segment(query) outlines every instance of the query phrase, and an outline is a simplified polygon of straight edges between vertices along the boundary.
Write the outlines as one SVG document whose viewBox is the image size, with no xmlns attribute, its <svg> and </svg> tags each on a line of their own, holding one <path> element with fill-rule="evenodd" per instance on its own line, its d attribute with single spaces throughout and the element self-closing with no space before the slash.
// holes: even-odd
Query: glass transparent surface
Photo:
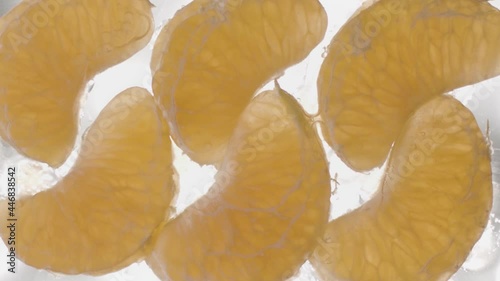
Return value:
<svg viewBox="0 0 500 281">
<path fill-rule="evenodd" d="M 467 261 L 451 280 L 456 281 L 500 281 L 500 186 L 500 115 L 498 108 L 500 101 L 500 77 L 457 90 L 451 93 L 473 111 L 482 129 L 486 132 L 487 122 L 490 126 L 490 137 L 493 144 L 494 204 L 488 227 Z M 128 60 L 98 75 L 89 83 L 87 92 L 81 100 L 80 136 L 93 121 L 105 105 L 118 93 L 131 86 L 141 86 L 151 91 L 151 74 L 149 68 L 149 63 L 154 40 L 147 47 Z M 329 26 L 325 39 L 310 55 L 304 62 L 290 68 L 279 80 L 281 87 L 293 94 L 309 113 L 314 114 L 317 110 L 316 78 L 327 46 L 333 36 L 347 19 L 361 6 L 362 0 L 320 0 L 328 12 Z M 76 158 L 79 144 L 75 145 L 74 151 L 65 164 L 61 168 L 54 170 L 44 164 L 25 159 L 0 140 L 0 196 L 6 196 L 6 167 L 17 166 L 18 190 L 20 194 L 33 194 L 51 186 L 67 173 Z M 343 164 L 329 147 L 324 145 L 329 160 L 332 178 L 336 176 L 339 184 L 336 191 L 331 197 L 332 205 L 331 218 L 337 217 L 357 207 L 369 199 L 377 188 L 383 172 L 383 167 L 367 173 L 355 173 Z M 7 250 L 4 244 L 0 242 L 0 280 L 11 281 L 50 281 L 54 280 L 77 281 L 150 281 L 159 280 L 144 262 L 133 265 L 114 273 L 98 277 L 81 275 L 71 276 L 51 273 L 28 266 L 17 260 L 17 274 L 7 272 L 6 260 Z M 206 192 L 213 182 L 215 168 L 208 166 L 201 167 L 191 161 L 176 148 L 175 153 L 175 164 L 180 176 L 180 193 L 176 204 L 177 212 L 181 211 Z M 157 28 L 155 36 L 179 8 L 188 3 L 188 0 L 152 0 L 156 6 L 153 10 Z M 291 280 L 310 281 L 318 280 L 310 264 L 306 262 L 299 274 Z M 4 14 L 18 1 L 14 0 L 0 0 L 0 14 Z M 500 8 L 500 0 L 490 2 Z M 271 84 L 263 88 L 272 88 Z"/>
</svg>

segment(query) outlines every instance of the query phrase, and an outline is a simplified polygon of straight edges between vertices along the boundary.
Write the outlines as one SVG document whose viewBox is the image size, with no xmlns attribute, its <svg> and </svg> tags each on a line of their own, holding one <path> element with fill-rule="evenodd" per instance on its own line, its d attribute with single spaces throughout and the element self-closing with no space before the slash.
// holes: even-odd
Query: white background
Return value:
<svg viewBox="0 0 500 281">
<path fill-rule="evenodd" d="M 153 42 L 143 50 L 125 62 L 112 68 L 97 76 L 89 85 L 90 92 L 82 98 L 82 105 L 80 125 L 80 135 L 92 122 L 106 104 L 118 93 L 131 86 L 141 86 L 151 90 L 149 63 Z M 320 0 L 328 12 L 329 26 L 325 39 L 304 62 L 289 69 L 279 80 L 281 86 L 296 97 L 309 113 L 313 114 L 317 111 L 316 97 L 316 78 L 326 47 L 335 33 L 363 1 L 357 0 Z M 500 281 L 500 190 L 497 183 L 500 179 L 500 154 L 495 152 L 493 159 L 495 187 L 495 203 L 489 226 L 462 269 L 453 277 L 452 281 Z M 352 172 L 336 157 L 332 150 L 325 146 L 329 160 L 332 177 L 337 173 L 339 185 L 336 193 L 332 197 L 332 218 L 351 210 L 368 200 L 377 187 L 382 173 L 380 169 L 361 174 Z M 64 166 L 56 170 L 50 169 L 46 165 L 24 159 L 0 140 L 0 195 L 6 195 L 5 178 L 5 167 L 14 165 L 18 167 L 19 190 L 21 194 L 31 194 L 51 186 L 68 171 L 76 156 L 79 143 L 75 145 L 75 151 Z M 50 281 L 54 280 L 77 281 L 151 281 L 158 280 L 144 263 L 135 264 L 118 272 L 99 277 L 79 276 L 66 276 L 35 269 L 18 262 L 18 273 L 13 274 L 6 272 L 6 247 L 0 242 L 0 280 L 13 281 Z M 452 93 L 472 110 L 482 128 L 486 128 L 486 120 L 490 122 L 494 150 L 500 149 L 500 114 L 496 105 L 500 104 L 500 77 L 469 87 L 457 90 Z M 199 197 L 204 194 L 213 182 L 214 168 L 207 166 L 201 167 L 193 163 L 177 149 L 175 164 L 180 174 L 180 185 L 181 189 L 176 206 L 179 212 Z M 189 2 L 188 0 L 155 0 L 151 2 L 158 6 L 153 10 L 158 31 L 178 9 Z M 309 281 L 317 280 L 310 265 L 306 262 L 299 275 L 292 280 Z M 15 0 L 0 0 L 0 15 L 11 7 Z M 500 8 L 500 0 L 491 2 Z"/>
</svg>

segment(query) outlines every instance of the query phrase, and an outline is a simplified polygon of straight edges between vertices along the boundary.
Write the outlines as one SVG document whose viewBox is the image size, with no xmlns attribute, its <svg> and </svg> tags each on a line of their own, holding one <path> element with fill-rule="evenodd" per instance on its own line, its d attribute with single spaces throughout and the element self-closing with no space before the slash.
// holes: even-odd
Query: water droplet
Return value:
<svg viewBox="0 0 500 281">
<path fill-rule="evenodd" d="M 90 93 L 93 89 L 95 84 L 95 80 L 93 79 L 91 80 L 89 80 L 86 86 L 86 93 Z"/>
</svg>

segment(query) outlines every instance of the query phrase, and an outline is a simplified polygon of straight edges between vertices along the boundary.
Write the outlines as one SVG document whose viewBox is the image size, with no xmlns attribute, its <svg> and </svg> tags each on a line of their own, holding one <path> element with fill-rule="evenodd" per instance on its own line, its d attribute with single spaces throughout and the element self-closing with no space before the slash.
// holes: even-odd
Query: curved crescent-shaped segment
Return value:
<svg viewBox="0 0 500 281">
<path fill-rule="evenodd" d="M 216 176 L 216 182 L 207 193 L 177 217 L 168 223 L 159 235 L 158 242 L 147 262 L 161 280 L 184 281 L 224 281 L 287 280 L 296 273 L 312 251 L 327 222 L 330 203 L 330 180 L 326 158 L 321 144 L 312 124 L 298 104 L 292 97 L 280 90 L 274 90 L 258 95 L 244 111 L 228 147 L 227 153 Z"/>
<path fill-rule="evenodd" d="M 492 182 L 490 150 L 470 111 L 450 96 L 440 96 L 422 106 L 407 122 L 391 153 L 386 174 L 375 197 L 358 209 L 330 222 L 324 235 L 310 261 L 324 280 L 367 281 L 380 280 L 403 281 L 435 281 L 448 280 L 460 267 L 483 232 L 488 220 L 492 204 Z"/>
<path fill-rule="evenodd" d="M 64 163 L 74 146 L 78 128 L 79 98 L 84 90 L 86 83 L 98 73 L 128 58 L 145 46 L 151 38 L 154 28 L 149 0 L 24 0 L 0 20 L 0 137 L 29 158 L 57 167 Z"/>
<path fill-rule="evenodd" d="M 357 171 L 366 171 L 383 164 L 393 143 L 410 115 L 421 105 L 432 98 L 457 88 L 482 81 L 500 74 L 500 11 L 484 0 L 379 0 L 353 16 L 333 38 L 318 78 L 319 107 L 325 139 L 347 165 Z"/>
<path fill-rule="evenodd" d="M 149 240 L 159 226 L 165 219 L 176 190 L 173 177 L 171 146 L 167 127 L 150 93 L 140 88 L 132 88 L 120 94 L 109 103 L 90 128 L 83 141 L 79 157 L 69 174 L 50 189 L 38 193 L 33 196 L 18 199 L 15 206 L 16 228 L 16 253 L 19 259 L 31 266 L 42 269 L 69 274 L 103 274 L 117 270 L 143 258 L 151 248 Z M 0 217 L 6 222 L 7 201 L 0 201 L 2 209 Z M 0 233 L 7 245 L 10 232 L 8 228 L 2 227 Z"/>
<path fill-rule="evenodd" d="M 162 31 L 155 46 L 151 65 L 154 75 L 153 90 L 168 119 L 174 141 L 193 160 L 202 164 L 213 164 L 221 162 L 228 141 L 236 125 L 238 118 L 258 89 L 281 73 L 287 68 L 303 60 L 323 38 L 326 30 L 327 22 L 326 13 L 318 0 L 231 0 L 227 1 L 195 0 L 178 12 Z"/>
</svg>

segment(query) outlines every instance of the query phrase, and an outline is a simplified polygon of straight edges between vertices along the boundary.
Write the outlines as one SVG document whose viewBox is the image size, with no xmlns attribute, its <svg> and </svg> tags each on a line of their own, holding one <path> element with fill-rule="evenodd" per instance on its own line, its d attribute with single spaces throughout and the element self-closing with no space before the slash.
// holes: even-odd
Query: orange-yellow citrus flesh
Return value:
<svg viewBox="0 0 500 281">
<path fill-rule="evenodd" d="M 79 157 L 71 171 L 54 186 L 33 196 L 17 199 L 15 212 L 16 221 L 16 255 L 27 264 L 37 268 L 69 274 L 103 274 L 126 266 L 147 255 L 148 240 L 167 216 L 171 201 L 176 192 L 173 176 L 171 145 L 167 127 L 152 97 L 146 90 L 139 88 L 132 88 L 120 94 L 109 103 L 88 131 L 83 141 Z M 0 217 L 5 221 L 7 206 L 7 201 L 0 201 L 1 210 Z M 9 235 L 8 228 L 2 227 L 0 232 L 6 244 Z"/>
<path fill-rule="evenodd" d="M 456 100 L 448 96 L 440 96 L 423 105 L 409 120 L 395 144 L 388 163 L 388 168 L 379 190 L 373 199 L 354 211 L 330 222 L 325 233 L 313 255 L 311 261 L 323 280 L 362 281 L 447 281 L 459 268 L 482 233 L 487 223 L 492 204 L 492 183 L 489 148 L 472 114 Z"/>
<path fill-rule="evenodd" d="M 21 153 L 35 160 L 45 162 L 54 167 L 60 166 L 66 159 L 73 147 L 77 132 L 77 121 L 80 97 L 88 80 L 98 73 L 113 65 L 126 59 L 146 45 L 152 36 L 153 28 L 151 5 L 147 0 L 75 0 L 32 0 L 24 1 L 3 17 L 0 24 L 0 136 Z"/>
<path fill-rule="evenodd" d="M 410 114 L 431 98 L 457 88 L 500 75 L 500 12 L 486 1 L 476 0 L 380 0 L 360 11 L 345 24 L 332 41 L 318 78 L 319 110 L 323 120 L 323 131 L 326 140 L 348 166 L 357 171 L 369 170 L 383 164 L 393 143 Z"/>
<path fill-rule="evenodd" d="M 151 66 L 154 74 L 153 90 L 168 118 L 173 138 L 180 148 L 195 161 L 202 164 L 212 164 L 221 162 L 228 141 L 236 125 L 239 116 L 257 90 L 267 82 L 281 73 L 288 67 L 304 59 L 323 38 L 327 24 L 327 16 L 321 4 L 316 0 L 234 0 L 226 1 L 204 0 L 195 0 L 178 12 L 162 31 L 155 46 Z"/>
<path fill-rule="evenodd" d="M 208 193 L 167 224 L 160 234 L 153 251 L 146 261 L 160 279 L 180 281 L 270 281 L 287 280 L 300 268 L 314 248 L 327 222 L 329 210 L 330 180 L 327 164 L 323 149 L 311 122 L 293 98 L 281 90 L 277 89 L 259 94 L 243 112 L 216 177 L 216 181 Z"/>
</svg>

